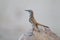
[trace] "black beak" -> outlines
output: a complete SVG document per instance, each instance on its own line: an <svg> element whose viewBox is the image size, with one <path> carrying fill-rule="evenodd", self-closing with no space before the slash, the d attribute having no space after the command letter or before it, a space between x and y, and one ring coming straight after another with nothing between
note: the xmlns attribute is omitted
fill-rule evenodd
<svg viewBox="0 0 60 40"><path fill-rule="evenodd" d="M24 11L28 11L30 10L26 10Z"/></svg>
<svg viewBox="0 0 60 40"><path fill-rule="evenodd" d="M31 10L24 10L29 12L32 13L34 12Z"/></svg>

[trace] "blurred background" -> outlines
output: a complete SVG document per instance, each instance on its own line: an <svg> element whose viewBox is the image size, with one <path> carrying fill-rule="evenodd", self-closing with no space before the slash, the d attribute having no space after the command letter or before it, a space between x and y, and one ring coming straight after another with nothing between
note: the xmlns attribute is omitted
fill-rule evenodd
<svg viewBox="0 0 60 40"><path fill-rule="evenodd" d="M18 40L19 37L21 32L25 32L31 28L32 27L28 20L29 16L28 12L25 12L26 9L32 9L34 12L35 19L40 23L41 23L50 27L53 31L54 32L59 36L60 36L60 10L59 12L60 8L60 0L0 0L0 40Z"/></svg>

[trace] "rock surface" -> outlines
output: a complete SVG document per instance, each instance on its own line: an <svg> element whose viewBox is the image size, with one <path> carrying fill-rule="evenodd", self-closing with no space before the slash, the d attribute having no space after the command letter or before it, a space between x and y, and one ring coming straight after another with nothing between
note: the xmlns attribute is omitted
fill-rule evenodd
<svg viewBox="0 0 60 40"><path fill-rule="evenodd" d="M40 32L36 31L25 33L21 34L20 38L18 39L21 40L60 40L60 37L56 35L56 34L52 32L50 28L43 28L46 30L40 30Z"/></svg>

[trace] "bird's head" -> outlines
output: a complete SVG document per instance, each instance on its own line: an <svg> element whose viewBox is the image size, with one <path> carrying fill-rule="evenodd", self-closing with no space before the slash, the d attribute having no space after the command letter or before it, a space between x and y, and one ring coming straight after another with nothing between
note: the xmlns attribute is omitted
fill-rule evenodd
<svg viewBox="0 0 60 40"><path fill-rule="evenodd" d="M30 13L33 13L33 11L31 10L24 10L27 11Z"/></svg>

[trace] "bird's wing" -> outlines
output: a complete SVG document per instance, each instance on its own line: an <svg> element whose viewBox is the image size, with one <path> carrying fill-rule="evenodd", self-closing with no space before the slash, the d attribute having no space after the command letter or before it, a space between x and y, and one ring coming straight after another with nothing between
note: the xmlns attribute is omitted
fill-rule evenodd
<svg viewBox="0 0 60 40"><path fill-rule="evenodd" d="M40 26L44 26L43 27L49 28L49 27L39 23L36 23Z"/></svg>

